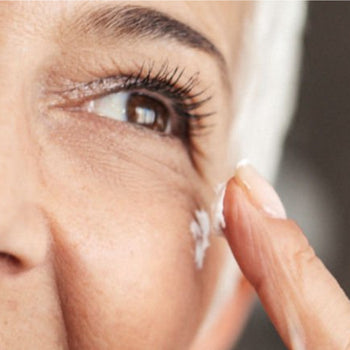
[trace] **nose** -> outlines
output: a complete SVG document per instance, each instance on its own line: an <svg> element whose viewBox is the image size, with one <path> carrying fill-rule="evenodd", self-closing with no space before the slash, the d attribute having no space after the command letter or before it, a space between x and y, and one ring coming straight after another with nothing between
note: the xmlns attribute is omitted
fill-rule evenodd
<svg viewBox="0 0 350 350"><path fill-rule="evenodd" d="M35 267L43 263L47 256L49 244L49 231L45 213L38 197L40 193L38 189L37 162L36 152L23 118L17 117L14 112L16 107L5 109L0 97L0 144L0 275L9 272L22 272Z"/></svg>
<svg viewBox="0 0 350 350"><path fill-rule="evenodd" d="M14 214L5 222L1 222L0 235L0 272L19 272L34 268L43 264L47 257L49 241L48 240L48 227L46 219L41 209L30 204L23 204L18 207Z"/></svg>

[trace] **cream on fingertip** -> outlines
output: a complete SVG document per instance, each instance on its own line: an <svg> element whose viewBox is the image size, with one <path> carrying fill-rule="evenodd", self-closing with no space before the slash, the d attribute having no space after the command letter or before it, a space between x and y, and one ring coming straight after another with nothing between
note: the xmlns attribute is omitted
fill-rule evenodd
<svg viewBox="0 0 350 350"><path fill-rule="evenodd" d="M248 158L245 158L241 159L241 160L237 162L236 167L236 171L241 167L243 167L251 164L251 163Z"/></svg>
<svg viewBox="0 0 350 350"><path fill-rule="evenodd" d="M226 225L223 210L223 203L224 197L226 190L227 183L222 183L218 185L217 186L215 190L216 195L216 199L212 205L213 231L218 235L224 234L223 233L223 229L225 229Z"/></svg>

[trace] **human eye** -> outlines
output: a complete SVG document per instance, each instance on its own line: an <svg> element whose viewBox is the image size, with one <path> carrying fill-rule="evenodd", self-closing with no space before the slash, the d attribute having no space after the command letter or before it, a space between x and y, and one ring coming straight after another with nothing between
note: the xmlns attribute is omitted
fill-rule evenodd
<svg viewBox="0 0 350 350"><path fill-rule="evenodd" d="M198 135L203 128L202 119L212 114L205 112L203 107L210 98L205 89L199 89L200 81L197 73L183 80L184 70L179 68L169 69L168 65L164 65L157 71L153 68L145 69L143 65L136 73L121 74L99 79L84 86L77 86L77 90L81 89L87 96L87 100L81 106L82 110L95 116L107 118L120 122L126 122L134 125L135 127L172 137L177 137L188 146L193 136ZM82 95L78 91L76 95Z"/></svg>
<svg viewBox="0 0 350 350"><path fill-rule="evenodd" d="M176 126L174 122L171 118L171 113L165 102L160 100L156 97L151 96L146 93L138 92L131 92L119 91L121 92L112 93L97 99L92 100L88 103L87 108L88 112L96 114L102 117L106 117L114 120L132 123L160 132L167 134L175 133Z"/></svg>

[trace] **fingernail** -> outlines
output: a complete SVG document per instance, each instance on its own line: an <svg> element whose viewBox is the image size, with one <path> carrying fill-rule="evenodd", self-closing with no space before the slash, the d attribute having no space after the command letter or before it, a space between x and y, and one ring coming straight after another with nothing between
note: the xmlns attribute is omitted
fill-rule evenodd
<svg viewBox="0 0 350 350"><path fill-rule="evenodd" d="M275 218L279 218L284 219L287 217L286 212L282 203L279 197L273 188L255 169L249 162L248 160L244 159L238 163L236 167L235 178L237 182L244 191L248 193L254 205L259 207L267 214Z"/></svg>

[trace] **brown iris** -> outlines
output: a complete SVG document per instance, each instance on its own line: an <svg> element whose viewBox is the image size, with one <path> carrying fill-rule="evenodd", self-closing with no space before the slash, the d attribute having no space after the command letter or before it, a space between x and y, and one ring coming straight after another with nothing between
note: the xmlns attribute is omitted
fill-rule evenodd
<svg viewBox="0 0 350 350"><path fill-rule="evenodd" d="M128 121L134 123L147 127L147 128L161 132L166 132L168 128L169 120L170 118L168 110L161 102L149 96L143 94L137 93L131 93L128 99L126 109Z"/></svg>

